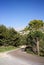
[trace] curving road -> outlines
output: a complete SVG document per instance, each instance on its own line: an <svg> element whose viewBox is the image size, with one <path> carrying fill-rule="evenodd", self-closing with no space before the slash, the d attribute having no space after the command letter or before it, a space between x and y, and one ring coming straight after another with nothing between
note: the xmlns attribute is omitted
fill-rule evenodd
<svg viewBox="0 0 44 65"><path fill-rule="evenodd" d="M44 58L42 57L37 56L29 54L28 54L24 52L20 49L18 49L18 50L7 53L7 56L5 57L0 57L0 65L44 65Z"/></svg>

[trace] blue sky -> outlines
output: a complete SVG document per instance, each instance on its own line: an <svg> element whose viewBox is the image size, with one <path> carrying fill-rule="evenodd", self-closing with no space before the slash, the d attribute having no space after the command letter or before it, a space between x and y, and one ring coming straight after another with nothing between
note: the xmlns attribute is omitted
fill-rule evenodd
<svg viewBox="0 0 44 65"><path fill-rule="evenodd" d="M22 29L26 26L28 25L29 21L35 19L39 19L44 21L44 0L0 0L0 24L3 24L7 26L8 27L13 27L17 30L21 30Z"/></svg>

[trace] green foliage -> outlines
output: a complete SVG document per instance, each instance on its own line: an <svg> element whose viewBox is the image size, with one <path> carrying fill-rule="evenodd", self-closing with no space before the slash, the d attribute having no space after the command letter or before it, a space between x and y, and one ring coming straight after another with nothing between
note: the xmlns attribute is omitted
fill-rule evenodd
<svg viewBox="0 0 44 65"><path fill-rule="evenodd" d="M27 44L26 45L30 47L28 49L30 49L31 46L32 52L37 53L37 47L36 46L37 46L37 41L39 41L39 45L40 47L39 48L40 49L40 54L42 53L43 56L43 53L44 53L44 37L43 36L44 36L44 34L40 31L29 32L29 34L27 35ZM38 39L38 40L37 40Z"/></svg>
<svg viewBox="0 0 44 65"><path fill-rule="evenodd" d="M8 46L4 47L6 46L1 46L0 48L0 52L1 52L9 51L15 49L17 48L13 46Z"/></svg>
<svg viewBox="0 0 44 65"><path fill-rule="evenodd" d="M9 46L7 45L19 46L20 44L20 34L13 28L9 28L9 29L4 26L5 25L0 25L0 46Z"/></svg>
<svg viewBox="0 0 44 65"><path fill-rule="evenodd" d="M30 31L27 36L27 44L25 45L29 46L28 50L31 46L32 52L33 50L35 54L36 52L39 56L40 53L40 55L44 55L44 35L42 31L39 29L43 28L43 21L41 20L34 20L29 22L29 26L30 30L28 31Z"/></svg>
<svg viewBox="0 0 44 65"><path fill-rule="evenodd" d="M33 45L33 34L34 33L30 32L29 33L27 36L27 45Z"/></svg>
<svg viewBox="0 0 44 65"><path fill-rule="evenodd" d="M44 56L44 32L42 38L40 41L40 56Z"/></svg>
<svg viewBox="0 0 44 65"><path fill-rule="evenodd" d="M29 26L26 26L23 31L25 31L25 32L29 30L30 29Z"/></svg>
<svg viewBox="0 0 44 65"><path fill-rule="evenodd" d="M33 20L31 21L30 21L29 25L30 29L37 30L42 27L43 27L43 21L41 20Z"/></svg>
<svg viewBox="0 0 44 65"><path fill-rule="evenodd" d="M27 42L26 37L27 39L27 35L25 34L26 35L21 35L20 40L21 38L20 43L21 45L25 45Z"/></svg>

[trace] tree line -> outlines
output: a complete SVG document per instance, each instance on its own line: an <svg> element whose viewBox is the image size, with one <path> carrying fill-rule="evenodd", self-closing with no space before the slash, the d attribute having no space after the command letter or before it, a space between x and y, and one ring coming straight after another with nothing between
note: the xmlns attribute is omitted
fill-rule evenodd
<svg viewBox="0 0 44 65"><path fill-rule="evenodd" d="M44 22L41 20L33 20L28 23L28 26L25 27L27 28L23 28L25 29L21 31L25 33L26 34L21 34L17 32L14 28L7 28L6 26L2 25L0 25L0 46L6 46L10 45L18 47L18 46L22 45L26 45L25 51L30 52L30 51L34 53L35 54L41 55L44 56Z"/></svg>
<svg viewBox="0 0 44 65"><path fill-rule="evenodd" d="M13 28L7 28L6 26L2 25L0 25L0 46L9 46L7 45L17 46L15 47L19 46L20 40L20 34Z"/></svg>

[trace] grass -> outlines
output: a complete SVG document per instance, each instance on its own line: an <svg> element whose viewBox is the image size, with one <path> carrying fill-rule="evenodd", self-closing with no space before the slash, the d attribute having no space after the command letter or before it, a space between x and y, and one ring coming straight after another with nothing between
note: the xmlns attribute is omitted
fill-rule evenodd
<svg viewBox="0 0 44 65"><path fill-rule="evenodd" d="M0 46L0 52L3 52L13 50L17 48L13 46L12 46Z"/></svg>

